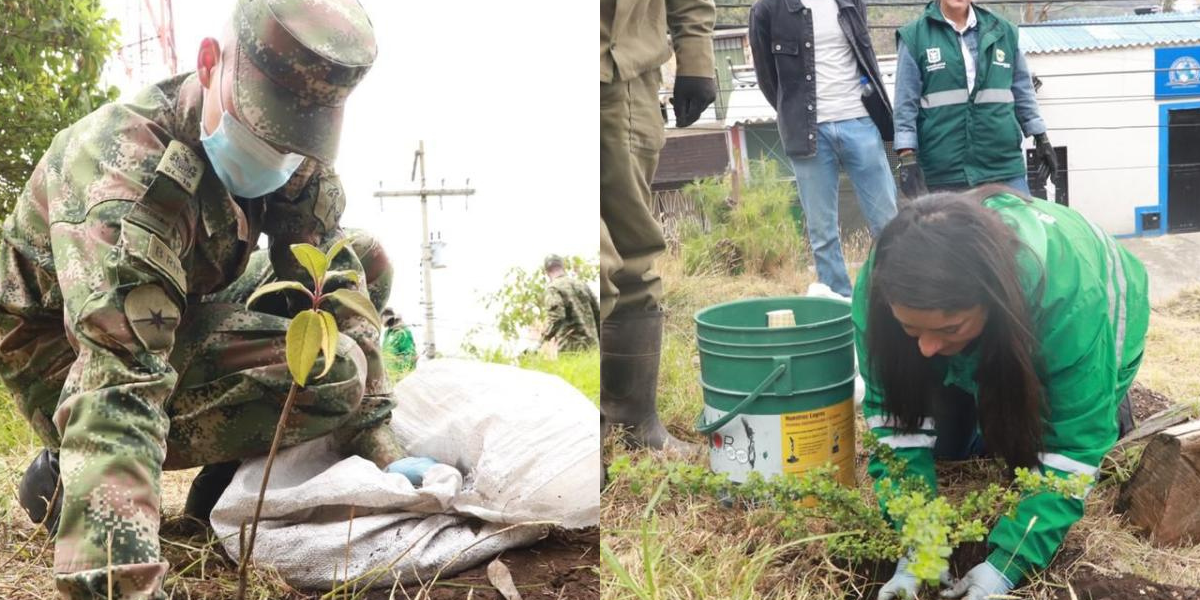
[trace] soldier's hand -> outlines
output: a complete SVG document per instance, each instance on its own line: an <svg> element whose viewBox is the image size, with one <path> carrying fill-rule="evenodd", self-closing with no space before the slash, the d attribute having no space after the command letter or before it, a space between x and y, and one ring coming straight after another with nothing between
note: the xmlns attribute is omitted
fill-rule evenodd
<svg viewBox="0 0 1200 600"><path fill-rule="evenodd" d="M676 126L680 128L687 127L695 122L709 105L716 99L716 84L714 78L686 76L676 76L673 95L671 99L676 120Z"/></svg>

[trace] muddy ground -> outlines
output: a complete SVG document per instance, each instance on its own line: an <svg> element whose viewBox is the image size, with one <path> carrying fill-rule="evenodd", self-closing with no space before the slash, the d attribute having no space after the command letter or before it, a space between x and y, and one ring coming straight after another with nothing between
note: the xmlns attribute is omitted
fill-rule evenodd
<svg viewBox="0 0 1200 600"><path fill-rule="evenodd" d="M1125 600L1129 599L1148 600L1200 600L1200 589L1157 584L1140 577L1132 575L1109 576L1100 574L1087 568L1078 570L1068 583L1069 589L1065 586L1053 600Z"/></svg>
<svg viewBox="0 0 1200 600"><path fill-rule="evenodd" d="M1135 421L1139 422L1171 406L1175 403L1164 395L1154 391L1139 383L1135 382L1130 388L1129 393L1132 399Z"/></svg>
<svg viewBox="0 0 1200 600"><path fill-rule="evenodd" d="M506 552L499 557L510 571L516 586L525 600L599 600L600 588L598 575L599 561L599 529L592 528L581 532L558 531L531 547ZM484 564L436 584L427 596L422 596L422 600L459 600L470 597L476 600L506 600L489 582ZM368 600L388 600L390 590L381 590L368 596ZM398 592L396 598L405 597Z"/></svg>

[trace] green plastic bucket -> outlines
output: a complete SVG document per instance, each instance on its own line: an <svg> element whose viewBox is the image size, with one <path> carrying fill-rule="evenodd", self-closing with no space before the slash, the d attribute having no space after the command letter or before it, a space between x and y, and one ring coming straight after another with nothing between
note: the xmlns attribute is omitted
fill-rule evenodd
<svg viewBox="0 0 1200 600"><path fill-rule="evenodd" d="M706 308L695 314L704 400L704 408L695 428L708 436L711 469L728 474L732 481L743 482L752 470L766 477L781 474L797 474L830 461L839 467L839 480L848 485L854 485L854 335L849 303L833 299L806 297L780 297L739 300ZM767 327L768 311L791 310L795 326Z"/></svg>

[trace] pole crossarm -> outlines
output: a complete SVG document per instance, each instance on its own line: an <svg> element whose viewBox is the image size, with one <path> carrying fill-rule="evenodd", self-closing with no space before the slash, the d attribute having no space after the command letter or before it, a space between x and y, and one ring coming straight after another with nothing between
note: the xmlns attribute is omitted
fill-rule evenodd
<svg viewBox="0 0 1200 600"><path fill-rule="evenodd" d="M474 188L443 188L441 189L432 189L391 191L383 190L374 192L374 197L380 198L387 197L409 197L432 196L468 196L476 194Z"/></svg>
<svg viewBox="0 0 1200 600"><path fill-rule="evenodd" d="M425 342L425 356L431 359L436 357L436 346L434 334L434 312L432 286L432 248L429 230L428 201L429 196L471 196L475 194L475 189L466 187L462 188L442 188L426 189L424 141L420 141L418 149L414 154L413 171L412 179L415 179L419 168L421 188L417 190L380 190L373 193L375 198L396 197L419 197L421 202L422 218L422 263L424 294L424 302L426 325L424 334Z"/></svg>

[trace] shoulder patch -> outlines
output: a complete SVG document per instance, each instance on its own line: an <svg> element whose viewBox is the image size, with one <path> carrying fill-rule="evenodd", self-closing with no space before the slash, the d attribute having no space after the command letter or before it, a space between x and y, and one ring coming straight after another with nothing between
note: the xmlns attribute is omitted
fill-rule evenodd
<svg viewBox="0 0 1200 600"><path fill-rule="evenodd" d="M173 348L175 340L175 331L180 322L180 309L169 297L165 290L157 284L143 284L130 291L125 298L124 312L135 334L147 350L155 353L168 351Z"/></svg>
<svg viewBox="0 0 1200 600"><path fill-rule="evenodd" d="M155 171L172 179L187 191L189 195L195 194L204 171L204 163L201 157L193 150L185 144L173 139L168 145L166 150Z"/></svg>

